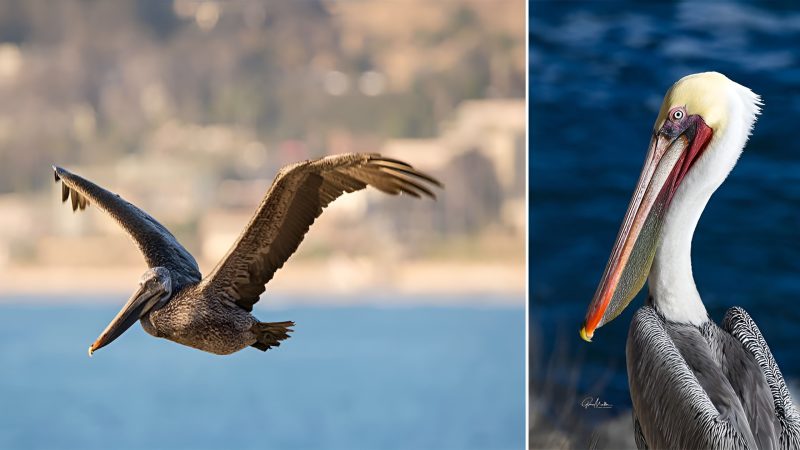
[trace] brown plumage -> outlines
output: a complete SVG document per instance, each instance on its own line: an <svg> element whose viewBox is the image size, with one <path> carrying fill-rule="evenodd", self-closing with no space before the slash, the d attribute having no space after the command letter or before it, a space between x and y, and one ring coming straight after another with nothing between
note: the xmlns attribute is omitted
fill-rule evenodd
<svg viewBox="0 0 800 450"><path fill-rule="evenodd" d="M402 192L417 197L421 195L435 196L422 182L426 182L440 186L439 182L403 162L371 154L344 154L313 161L301 162L281 170L257 211L244 231L228 253L202 283L204 289L222 293L247 311L251 311L268 282L297 248L311 225L330 202L347 192L354 192L370 185L388 194L396 195Z"/></svg>
<svg viewBox="0 0 800 450"><path fill-rule="evenodd" d="M252 218L234 245L211 273L202 280L196 261L168 230L146 213L117 195L61 168L54 167L56 182L62 181L62 201L70 198L73 211L85 209L91 202L114 218L131 236L143 254L149 267L140 284L148 289L149 305L140 307L140 321L148 333L213 353L228 354L250 345L265 351L287 337L292 322L259 323L250 312L274 274L296 250L310 227L326 206L341 195L371 186L387 194L436 197L427 185L442 186L437 180L415 169L407 163L375 154L343 154L297 163L281 170ZM113 327L119 316L90 349L89 353L109 343L121 333Z"/></svg>

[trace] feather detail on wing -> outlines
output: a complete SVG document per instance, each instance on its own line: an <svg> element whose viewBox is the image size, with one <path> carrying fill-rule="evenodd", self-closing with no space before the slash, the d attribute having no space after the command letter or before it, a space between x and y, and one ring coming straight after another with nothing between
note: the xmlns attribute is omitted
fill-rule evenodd
<svg viewBox="0 0 800 450"><path fill-rule="evenodd" d="M137 245L149 267L166 267L170 272L174 284L181 285L200 281L201 276L197 263L191 255L166 228L145 212L122 198L83 178L59 167L53 166L55 183L62 182L62 203L70 199L73 211L83 210L92 203L96 205L110 216L127 232Z"/></svg>
<svg viewBox="0 0 800 450"><path fill-rule="evenodd" d="M326 206L343 194L364 189L371 186L387 194L396 195L402 193L417 197L425 196L436 197L428 185L442 186L437 180L415 169L407 163L375 154L353 154L332 155L321 159L301 162L284 168L279 173L250 222L228 253L202 283L204 289L235 303L250 312L274 274L296 250L310 227Z"/></svg>
<svg viewBox="0 0 800 450"><path fill-rule="evenodd" d="M756 324L745 310L739 307L733 307L728 310L722 324L722 328L727 331L743 345L746 350L752 354L764 374L771 392L776 415L780 425L780 449L800 449L800 418L794 404L781 372L764 338Z"/></svg>

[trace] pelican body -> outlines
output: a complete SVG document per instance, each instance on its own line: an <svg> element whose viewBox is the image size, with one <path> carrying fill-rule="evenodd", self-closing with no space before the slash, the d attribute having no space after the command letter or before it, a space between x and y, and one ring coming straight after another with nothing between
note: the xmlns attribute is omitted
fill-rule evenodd
<svg viewBox="0 0 800 450"><path fill-rule="evenodd" d="M312 224L328 204L343 194L365 189L368 185L393 196L402 193L417 197L435 197L428 185L442 186L437 180L415 169L407 163L375 154L353 154L338 155L297 163L281 170L249 223L233 246L212 272L203 278L195 260L168 230L148 214L120 197L79 176L54 166L55 182L62 182L62 202L70 199L73 211L84 210L91 202L110 215L132 238L142 253L149 268L142 276L137 290L89 349L89 355L115 340L138 320L147 333L214 354L231 354L249 346L265 351L288 338L294 322L261 322L252 315L252 308L275 273L295 251Z"/></svg>
<svg viewBox="0 0 800 450"><path fill-rule="evenodd" d="M696 287L691 270L691 239L705 205L733 168L743 150L760 111L761 99L747 88L718 73L710 72L683 77L667 92L658 115L643 169L605 270L579 333L584 340L591 341L597 329L617 317L647 281L649 288L648 303L636 312L627 335L626 356L636 441L638 448L800 449L800 420L779 368L754 320L740 307L729 309L720 327L710 319Z"/></svg>

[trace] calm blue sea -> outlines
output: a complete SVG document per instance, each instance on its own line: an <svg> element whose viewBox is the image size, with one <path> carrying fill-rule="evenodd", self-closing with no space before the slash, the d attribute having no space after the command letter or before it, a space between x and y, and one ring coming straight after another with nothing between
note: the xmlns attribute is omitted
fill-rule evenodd
<svg viewBox="0 0 800 450"><path fill-rule="evenodd" d="M85 350L118 310L113 306L0 306L0 448L17 449L271 449L521 449L525 442L524 310L520 308L340 308L256 309L256 315L263 320L295 320L294 336L278 348L264 353L250 348L226 357L215 356L146 335L138 324L107 348L100 350L90 360Z"/></svg>
<svg viewBox="0 0 800 450"><path fill-rule="evenodd" d="M625 314L599 330L592 344L579 341L578 330L605 264L643 162L652 126L665 91L680 77L694 72L717 70L762 95L765 105L750 142L733 173L711 200L696 230L693 248L693 267L698 288L713 318L720 321L726 309L736 304L747 309L759 325L787 378L800 378L800 354L796 338L800 321L800 120L800 8L796 2L637 2L607 1L546 3L533 1L530 10L530 84L531 312L535 355L532 376L536 383L548 377L551 383L574 384L579 396L593 395L614 404L618 412L630 407L625 372L624 346L631 315L644 299L641 293Z"/></svg>

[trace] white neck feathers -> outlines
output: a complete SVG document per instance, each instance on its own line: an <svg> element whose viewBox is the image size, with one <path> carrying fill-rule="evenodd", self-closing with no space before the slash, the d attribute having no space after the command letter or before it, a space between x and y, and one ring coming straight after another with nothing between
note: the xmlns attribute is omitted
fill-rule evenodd
<svg viewBox="0 0 800 450"><path fill-rule="evenodd" d="M692 273L691 258L691 243L694 231L701 215L709 199L734 167L747 141L760 109L760 98L747 88L733 82L729 82L727 105L728 116L724 129L714 130L714 134L705 151L690 170L677 190L665 216L661 232L661 240L652 265L648 280L649 289L655 308L669 321L699 325L708 320L708 315L695 285Z"/></svg>

